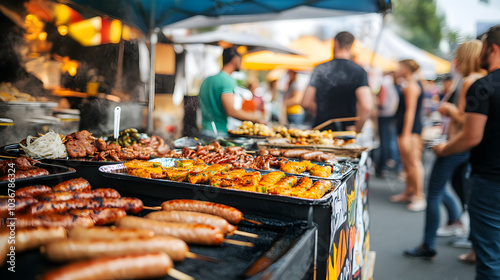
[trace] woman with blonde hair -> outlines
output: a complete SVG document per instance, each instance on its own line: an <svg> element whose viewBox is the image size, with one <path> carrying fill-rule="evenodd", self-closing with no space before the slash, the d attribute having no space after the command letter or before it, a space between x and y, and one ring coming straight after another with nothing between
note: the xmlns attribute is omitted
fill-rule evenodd
<svg viewBox="0 0 500 280"><path fill-rule="evenodd" d="M460 230L463 231L463 226L460 220L461 212L458 204L451 194L446 191L446 184L452 177L456 169L468 161L470 152L467 152L446 157L439 157L435 160L429 182L429 186L427 200L427 206L423 244L412 250L405 250L405 256L431 258L436 255L436 239L437 235L446 236L445 232L453 233ZM448 138L451 139L457 134L464 122L464 114L466 99L466 94L470 86L478 79L486 74L481 70L479 57L481 52L482 46L481 42L477 40L471 40L463 43L458 47L455 60L456 70L464 77L462 85L458 95L451 101L455 101L457 105L446 102L438 109L442 115L450 117L450 124L448 132ZM446 226L438 230L440 222L440 206L443 201L448 213L448 222Z"/></svg>
<svg viewBox="0 0 500 280"><path fill-rule="evenodd" d="M426 206L426 202L423 190L423 183L424 171L422 161L422 154L423 146L421 132L423 128L422 113L423 88L418 79L419 66L414 60L408 59L399 62L399 67L396 74L402 81L402 93L400 97L399 106L395 116L398 136L398 142L403 168L406 174L406 187L404 192L400 194L394 195L389 199L393 202L410 202L407 206L408 210L416 212L425 210Z"/></svg>

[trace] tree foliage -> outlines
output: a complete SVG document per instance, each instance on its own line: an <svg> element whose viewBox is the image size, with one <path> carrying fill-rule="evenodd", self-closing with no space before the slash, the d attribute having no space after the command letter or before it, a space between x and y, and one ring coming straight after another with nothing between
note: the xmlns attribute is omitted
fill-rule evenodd
<svg viewBox="0 0 500 280"><path fill-rule="evenodd" d="M429 52L434 53L438 51L440 42L445 35L443 29L445 26L445 18L442 14L438 13L435 0L392 0L393 6L393 13L396 32L405 39L411 43Z"/></svg>

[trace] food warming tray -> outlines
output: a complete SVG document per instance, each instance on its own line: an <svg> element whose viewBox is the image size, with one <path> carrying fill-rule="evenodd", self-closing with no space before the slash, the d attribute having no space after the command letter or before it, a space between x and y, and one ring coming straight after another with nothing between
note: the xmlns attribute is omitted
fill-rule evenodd
<svg viewBox="0 0 500 280"><path fill-rule="evenodd" d="M69 167L52 164L44 163L38 163L34 166L45 169L51 174L39 176L20 179L16 179L14 183L16 187L19 187L32 184L56 184L63 181L67 180L68 177L74 176L76 172L75 169ZM8 186L9 182L8 180L4 181L0 181L0 188L4 188Z"/></svg>

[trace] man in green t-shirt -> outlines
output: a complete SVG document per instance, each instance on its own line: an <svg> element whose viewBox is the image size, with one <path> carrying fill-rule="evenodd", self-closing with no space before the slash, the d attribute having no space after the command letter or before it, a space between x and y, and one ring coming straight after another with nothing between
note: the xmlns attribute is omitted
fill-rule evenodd
<svg viewBox="0 0 500 280"><path fill-rule="evenodd" d="M239 71L241 62L241 57L237 52L235 48L228 48L223 50L223 66L221 72L205 79L200 88L199 101L202 113L202 133L208 136L225 136L227 133L227 117L229 116L243 121L264 122L263 116L260 116L240 110L234 109L234 92L236 85L236 81L230 76L232 72ZM216 131L214 130L214 124Z"/></svg>

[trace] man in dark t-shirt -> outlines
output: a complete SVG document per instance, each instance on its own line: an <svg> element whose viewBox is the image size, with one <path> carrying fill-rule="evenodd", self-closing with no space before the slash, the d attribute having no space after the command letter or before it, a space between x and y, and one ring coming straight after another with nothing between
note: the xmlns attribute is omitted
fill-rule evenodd
<svg viewBox="0 0 500 280"><path fill-rule="evenodd" d="M496 25L487 32L483 41L483 48L481 54L481 61L482 67L488 70L489 74L485 77L476 81L468 90L466 107L465 111L466 119L463 129L459 135L449 142L436 146L435 151L438 156L447 156L471 149L470 160L472 171L470 181L471 191L469 199L469 208L471 231L471 239L476 255L476 279L500 279L500 141L500 25Z"/></svg>
<svg viewBox="0 0 500 280"><path fill-rule="evenodd" d="M343 122L339 124L332 124L323 128L323 130L350 130L360 132L372 108L372 97L371 92L368 86L368 80L366 71L361 67L350 60L352 46L354 42L354 36L348 32L339 32L334 39L334 58L330 61L317 66L314 70L311 77L309 85L306 89L302 103L302 107L312 112L315 116L314 127L334 118L354 117L358 115L359 121Z"/></svg>

